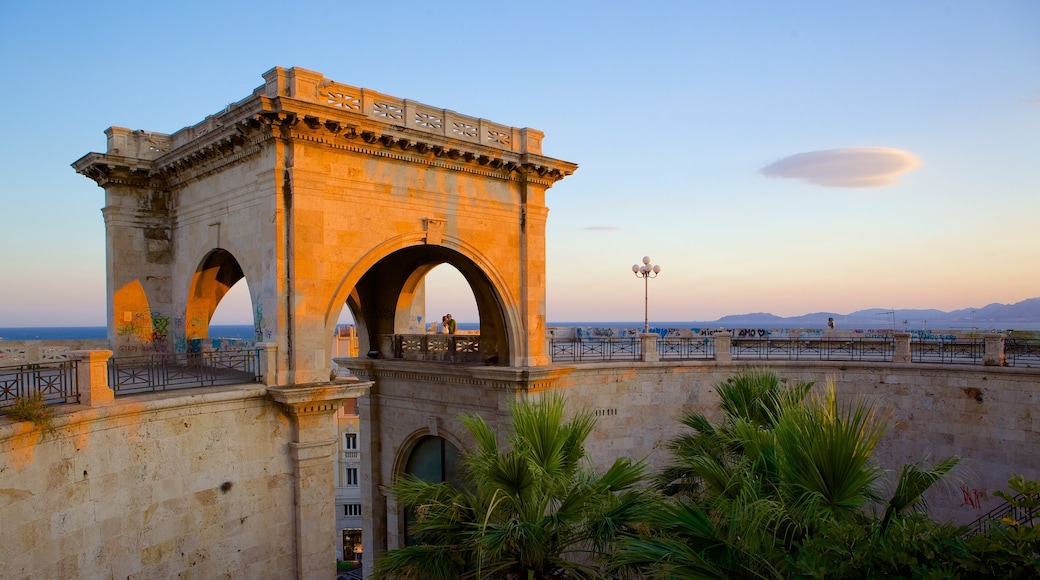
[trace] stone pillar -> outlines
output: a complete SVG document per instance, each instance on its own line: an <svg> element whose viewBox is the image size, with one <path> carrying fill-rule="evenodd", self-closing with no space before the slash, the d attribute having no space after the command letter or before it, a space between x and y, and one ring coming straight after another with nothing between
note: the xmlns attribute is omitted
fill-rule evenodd
<svg viewBox="0 0 1040 580"><path fill-rule="evenodd" d="M716 352L715 355L715 360L718 362L728 362L732 361L731 345L732 341L732 336L725 334L718 334L711 337L714 339Z"/></svg>
<svg viewBox="0 0 1040 580"><path fill-rule="evenodd" d="M290 445L294 464L295 547L297 579L334 578L333 565L336 559L335 477L337 440L334 415L345 399L354 398L366 392L371 382L326 384L303 387L277 387L268 389L269 396L283 406L293 425L293 438Z"/></svg>
<svg viewBox="0 0 1040 580"><path fill-rule="evenodd" d="M113 352L109 350L76 350L67 352L66 355L69 360L77 361L77 380L80 403L92 407L97 407L111 404L114 400L114 392L107 382L108 376L107 362L111 357Z"/></svg>
<svg viewBox="0 0 1040 580"><path fill-rule="evenodd" d="M894 332L894 344L893 363L908 363L912 362L910 344L912 334L905 332Z"/></svg>
<svg viewBox="0 0 1040 580"><path fill-rule="evenodd" d="M656 334L649 333L645 334L640 334L641 354L641 360L644 362L659 362L659 355L657 351L657 343L658 335Z"/></svg>
<svg viewBox="0 0 1040 580"><path fill-rule="evenodd" d="M271 342L263 342L255 344L258 351L261 377L265 386L272 387L279 384L277 373L277 343Z"/></svg>
<svg viewBox="0 0 1040 580"><path fill-rule="evenodd" d="M983 333L984 345L983 365L1003 365L1005 360L1004 349L1004 342L1005 338L1002 333Z"/></svg>
<svg viewBox="0 0 1040 580"><path fill-rule="evenodd" d="M361 439L367 446L361 456L361 468L360 479L362 500L362 542L363 548L362 567L370 578L376 557L388 549L388 525L391 510L396 516L396 506L385 496L384 487L392 481L392 474L383 474L382 467L381 411L377 389L370 389L368 396L358 398L359 407Z"/></svg>

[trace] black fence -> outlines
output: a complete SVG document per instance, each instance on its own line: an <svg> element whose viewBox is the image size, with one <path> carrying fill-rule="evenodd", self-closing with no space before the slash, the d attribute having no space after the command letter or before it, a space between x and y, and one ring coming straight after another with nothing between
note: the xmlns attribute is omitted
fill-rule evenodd
<svg viewBox="0 0 1040 580"><path fill-rule="evenodd" d="M32 397L39 393L47 404L70 404L79 402L79 392L77 376L77 361L55 361L50 362L0 367L0 409L13 404L19 398Z"/></svg>
<svg viewBox="0 0 1040 580"><path fill-rule="evenodd" d="M1004 346L1004 359L1003 363L1009 366L1040 366L1040 340L1012 339L1006 339Z"/></svg>
<svg viewBox="0 0 1040 580"><path fill-rule="evenodd" d="M880 338L762 338L733 338L730 343L730 357L735 360L797 360L893 362L895 353L895 340ZM620 338L592 338L550 339L551 360L558 362L583 361L638 360L642 359L640 339L632 337ZM961 338L956 340L919 340L910 342L911 362L924 363L983 364L985 352L985 340L981 338ZM714 360L717 354L714 337L664 337L656 339L659 360ZM1009 340L1005 343L1004 358L999 364L1010 366L1040 366L1040 341Z"/></svg>
<svg viewBox="0 0 1040 580"><path fill-rule="evenodd" d="M911 361L917 362L980 364L984 358L985 350L984 340L964 338L956 341L923 341L911 342Z"/></svg>
<svg viewBox="0 0 1040 580"><path fill-rule="evenodd" d="M747 339L733 339L731 346L731 355L733 359L855 361L889 362L893 360L894 346L893 341L861 338L843 339Z"/></svg>
<svg viewBox="0 0 1040 580"><path fill-rule="evenodd" d="M713 360L715 356L715 343L713 339L702 337L665 337L657 339L657 350L659 359L664 360Z"/></svg>
<svg viewBox="0 0 1040 580"><path fill-rule="evenodd" d="M123 357L110 359L108 363L109 383L116 396L141 393L208 386L250 383L260 381L259 351L254 349L177 354L157 354L145 357Z"/></svg>
<svg viewBox="0 0 1040 580"><path fill-rule="evenodd" d="M624 361L640 360L641 356L640 338L604 338L588 340L550 340L550 349L552 361L586 361L590 360L605 361L619 360Z"/></svg>

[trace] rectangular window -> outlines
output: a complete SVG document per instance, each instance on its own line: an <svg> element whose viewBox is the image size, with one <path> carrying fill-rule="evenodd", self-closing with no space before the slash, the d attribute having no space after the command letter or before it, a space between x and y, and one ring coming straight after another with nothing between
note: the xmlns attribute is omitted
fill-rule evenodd
<svg viewBox="0 0 1040 580"><path fill-rule="evenodd" d="M346 433L345 435L344 450L357 450L357 433Z"/></svg>
<svg viewBox="0 0 1040 580"><path fill-rule="evenodd" d="M354 467L347 467L346 470L346 475L345 486L358 486L358 468Z"/></svg>
<svg viewBox="0 0 1040 580"><path fill-rule="evenodd" d="M361 515L361 508L360 504L344 504L344 516L351 517L357 517Z"/></svg>

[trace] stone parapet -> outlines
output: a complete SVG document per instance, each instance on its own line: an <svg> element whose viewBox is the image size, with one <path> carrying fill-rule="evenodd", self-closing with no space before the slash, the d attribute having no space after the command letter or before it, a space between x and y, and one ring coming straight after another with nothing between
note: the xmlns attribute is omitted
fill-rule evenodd
<svg viewBox="0 0 1040 580"><path fill-rule="evenodd" d="M70 360L77 361L77 380L79 391L80 403L89 406L104 406L114 402L114 391L108 383L108 370L107 363L113 353L109 350L97 350L91 351L81 350L79 351L70 351L66 354Z"/></svg>

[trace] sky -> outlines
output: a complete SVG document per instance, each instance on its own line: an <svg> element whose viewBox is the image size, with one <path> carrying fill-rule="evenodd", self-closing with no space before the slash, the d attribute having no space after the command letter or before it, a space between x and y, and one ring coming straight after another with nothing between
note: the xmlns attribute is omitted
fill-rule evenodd
<svg viewBox="0 0 1040 580"><path fill-rule="evenodd" d="M508 125L545 131L544 154L580 165L547 193L547 321L643 321L645 304L651 321L711 321L728 314L767 312L783 316L875 308L968 308L1040 297L1040 1L703 2L699 1L359 2L60 2L8 0L0 4L0 46L6 81L0 95L7 133L0 146L0 326L104 326L106 317L104 191L69 166L83 154L105 151L104 129L115 126L171 133L248 96L273 66L310 68L333 80ZM475 307L457 272L443 265L428 276L428 313L452 312L460 321L476 320ZM250 323L247 292L241 284L222 302L212 323ZM659 277L645 282L630 271L646 255L662 268Z"/></svg>

